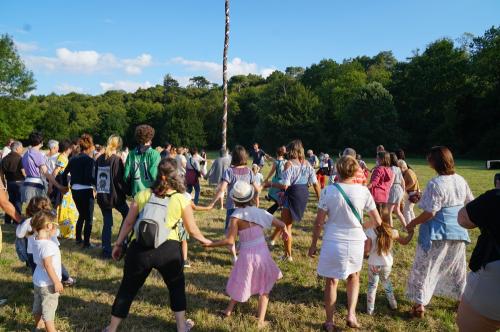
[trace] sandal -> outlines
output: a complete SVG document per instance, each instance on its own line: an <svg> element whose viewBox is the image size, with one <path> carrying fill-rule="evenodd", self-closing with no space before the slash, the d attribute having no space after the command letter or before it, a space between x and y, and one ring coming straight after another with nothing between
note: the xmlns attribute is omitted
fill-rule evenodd
<svg viewBox="0 0 500 332"><path fill-rule="evenodd" d="M334 332L335 330L335 324L332 322L326 322L322 324L322 330L325 331L330 332Z"/></svg>
<svg viewBox="0 0 500 332"><path fill-rule="evenodd" d="M424 318L425 314L425 309L421 308L417 306L414 306L412 309L412 310L411 314L413 318L417 318L420 319Z"/></svg>
<svg viewBox="0 0 500 332"><path fill-rule="evenodd" d="M188 319L185 321L185 325L186 327L185 332L187 332L191 331L191 330L195 325L194 321L190 319Z"/></svg>

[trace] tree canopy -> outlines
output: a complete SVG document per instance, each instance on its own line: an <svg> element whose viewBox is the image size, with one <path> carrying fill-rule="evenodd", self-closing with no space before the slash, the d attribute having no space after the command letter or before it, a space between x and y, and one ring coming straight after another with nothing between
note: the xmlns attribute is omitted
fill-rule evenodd
<svg viewBox="0 0 500 332"><path fill-rule="evenodd" d="M230 147L238 143L248 147L257 140L269 151L295 138L301 138L307 147L320 151L335 153L347 146L352 146L362 153L373 154L374 145L383 144L389 149L404 148L409 154L421 154L433 145L447 144L457 155L475 157L500 157L500 80L500 28L493 27L480 36L467 36L456 42L449 39L440 39L432 42L422 51L403 61L398 61L390 51L383 51L373 56L362 55L339 62L331 59L324 59L308 67L288 66L284 72L276 71L266 78L253 74L232 76L228 83L229 95L228 140ZM0 140L12 137L23 139L34 129L42 130L47 138L73 137L85 132L93 134L97 142L104 143L110 133L123 134L126 145L132 146L135 125L146 123L156 128L155 144L163 144L166 140L176 145L195 146L216 149L220 147L220 137L222 110L222 88L201 76L193 77L187 87L183 87L167 73L162 84L132 93L112 91L96 96L73 93L64 95L32 96L22 99L34 86L32 74L24 68L10 38L4 36L1 43L0 64Z"/></svg>

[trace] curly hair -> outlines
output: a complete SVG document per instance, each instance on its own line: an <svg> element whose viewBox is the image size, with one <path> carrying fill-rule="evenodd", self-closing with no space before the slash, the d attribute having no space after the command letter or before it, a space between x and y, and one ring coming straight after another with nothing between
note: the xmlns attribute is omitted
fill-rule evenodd
<svg viewBox="0 0 500 332"><path fill-rule="evenodd" d="M140 125L136 127L135 132L135 137L138 144L144 145L152 140L155 134L155 132L154 128L148 125L144 124L145 125Z"/></svg>
<svg viewBox="0 0 500 332"><path fill-rule="evenodd" d="M42 210L51 210L52 206L50 201L47 197L43 196L38 196L34 197L30 200L26 209L26 216L28 217L32 217L38 212Z"/></svg>
<svg viewBox="0 0 500 332"><path fill-rule="evenodd" d="M56 219L56 215L49 210L40 210L32 217L31 222L32 231L28 234L32 235L36 232L38 232L43 229L47 227L47 224L51 223L55 223Z"/></svg>
<svg viewBox="0 0 500 332"><path fill-rule="evenodd" d="M94 146L93 139L91 135L89 134L82 134L79 139L78 142L81 152L88 150Z"/></svg>
<svg viewBox="0 0 500 332"><path fill-rule="evenodd" d="M184 193L186 189L185 188L184 181L182 177L178 174L177 167L177 163L175 159L171 158L166 158L161 160L158 166L158 173L157 178L152 186L152 190L157 196L161 197L165 197L169 189L172 189L180 193Z"/></svg>

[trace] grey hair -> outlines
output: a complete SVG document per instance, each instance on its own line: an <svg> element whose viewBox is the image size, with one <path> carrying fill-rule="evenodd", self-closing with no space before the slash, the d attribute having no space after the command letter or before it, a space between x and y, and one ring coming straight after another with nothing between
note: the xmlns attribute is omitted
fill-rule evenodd
<svg viewBox="0 0 500 332"><path fill-rule="evenodd" d="M351 156L355 158L356 160L356 151L352 148L345 148L343 152L342 156Z"/></svg>
<svg viewBox="0 0 500 332"><path fill-rule="evenodd" d="M23 146L21 142L19 141L13 141L10 146L11 151L15 151L19 148Z"/></svg>
<svg viewBox="0 0 500 332"><path fill-rule="evenodd" d="M408 169L407 163L404 160L400 159L400 161L399 159L397 163L398 167L400 167L402 169Z"/></svg>
<svg viewBox="0 0 500 332"><path fill-rule="evenodd" d="M51 148L57 147L59 146L59 142L56 140L50 140L49 139L48 144L49 149L53 149Z"/></svg>

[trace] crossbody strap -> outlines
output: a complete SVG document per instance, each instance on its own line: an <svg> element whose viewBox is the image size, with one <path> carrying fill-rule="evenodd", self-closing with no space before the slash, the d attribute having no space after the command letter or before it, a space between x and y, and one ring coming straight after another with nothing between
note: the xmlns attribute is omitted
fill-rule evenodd
<svg viewBox="0 0 500 332"><path fill-rule="evenodd" d="M346 202L355 216L358 221L362 224L363 224L363 220L354 206L347 195L338 183L334 183L334 185L343 197Z"/></svg>

